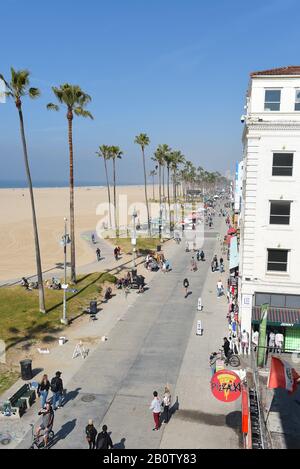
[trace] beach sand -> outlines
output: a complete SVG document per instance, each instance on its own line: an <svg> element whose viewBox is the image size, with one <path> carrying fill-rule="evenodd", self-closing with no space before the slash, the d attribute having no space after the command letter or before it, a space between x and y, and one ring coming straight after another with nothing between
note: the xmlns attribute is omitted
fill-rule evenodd
<svg viewBox="0 0 300 469"><path fill-rule="evenodd" d="M0 189L0 281L11 280L36 274L35 254L30 200L28 189L21 189ZM38 188L34 191L38 224L43 271L54 268L56 264L63 262L63 249L60 242L64 229L64 217L69 218L69 188ZM76 247L76 262L78 267L94 261L95 253L84 239L80 235L87 231L95 231L98 222L104 217L100 214L96 215L96 209L99 204L107 202L107 191L105 187L81 187L75 189L75 225ZM117 195L127 195L128 205L144 203L144 186L118 186ZM149 186L149 198L152 193L152 187ZM111 198L114 193L111 189ZM140 221L144 221L142 215Z"/></svg>

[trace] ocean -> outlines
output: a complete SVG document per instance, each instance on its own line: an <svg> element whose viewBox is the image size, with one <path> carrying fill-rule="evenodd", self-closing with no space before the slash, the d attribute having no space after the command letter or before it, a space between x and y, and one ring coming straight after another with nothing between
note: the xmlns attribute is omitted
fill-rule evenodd
<svg viewBox="0 0 300 469"><path fill-rule="evenodd" d="M69 187L69 183L64 181L63 182L43 181L33 181L33 188L58 188ZM26 181L0 181L0 189L17 188L27 188L28 186ZM74 183L75 187L106 187L106 182L92 181L82 181ZM118 183L118 186L142 185L144 183Z"/></svg>

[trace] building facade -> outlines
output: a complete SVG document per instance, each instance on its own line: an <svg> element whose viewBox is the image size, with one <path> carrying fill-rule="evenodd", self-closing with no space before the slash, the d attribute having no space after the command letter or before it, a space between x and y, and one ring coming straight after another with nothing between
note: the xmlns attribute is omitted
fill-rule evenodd
<svg viewBox="0 0 300 469"><path fill-rule="evenodd" d="M240 219L240 282L239 297L241 329L245 329L250 333L260 323L260 306L265 303L269 304L268 321L268 331L284 333L286 350L300 349L300 125L300 66L287 67L251 73L247 97L246 114L243 119L245 123L243 135L243 174L242 205Z"/></svg>

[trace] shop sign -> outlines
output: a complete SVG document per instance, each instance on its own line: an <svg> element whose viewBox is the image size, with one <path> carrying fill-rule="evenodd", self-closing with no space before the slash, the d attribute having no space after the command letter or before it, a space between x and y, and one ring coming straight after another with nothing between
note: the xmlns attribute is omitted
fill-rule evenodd
<svg viewBox="0 0 300 469"><path fill-rule="evenodd" d="M215 398L223 402L232 402L236 400L240 397L242 390L241 380L237 374L232 371L228 371L224 369L219 371L214 374L211 380L211 391Z"/></svg>
<svg viewBox="0 0 300 469"><path fill-rule="evenodd" d="M283 327L293 327L294 325L295 324L285 323L281 323L280 326Z"/></svg>

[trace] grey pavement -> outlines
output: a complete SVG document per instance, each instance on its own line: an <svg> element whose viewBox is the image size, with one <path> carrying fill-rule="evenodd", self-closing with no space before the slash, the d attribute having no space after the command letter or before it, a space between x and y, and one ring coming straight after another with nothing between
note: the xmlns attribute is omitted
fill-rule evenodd
<svg viewBox="0 0 300 469"><path fill-rule="evenodd" d="M108 342L98 342L89 356L78 368L68 382L68 400L64 407L56 412L54 429L56 434L55 448L86 448L84 429L89 418L93 418L98 429L105 423L112 432L112 438L117 447L134 448L205 448L239 447L238 426L240 404L221 404L210 395L208 358L210 352L219 348L223 336L226 332L226 298L216 299L215 286L219 275L208 272L211 257L217 250L217 241L211 232L204 245L207 261L199 264L198 272L190 272L190 260L193 254L184 252L184 246L172 245L170 258L174 271L165 274L161 272L154 274L145 293L131 298L129 304L118 304L114 322L110 326ZM170 384L174 401L178 395L177 409L167 426L163 426L159 432L152 432L153 420L149 406L154 388L161 394L166 383ZM185 300L182 284L184 277L189 277L192 294ZM204 336L196 336L196 322L200 315L203 321ZM18 447L27 448L31 440L28 433ZM204 312L197 312L197 300L200 295L203 300ZM225 284L226 274L222 275Z"/></svg>

